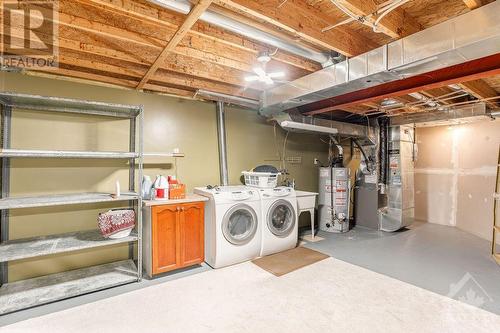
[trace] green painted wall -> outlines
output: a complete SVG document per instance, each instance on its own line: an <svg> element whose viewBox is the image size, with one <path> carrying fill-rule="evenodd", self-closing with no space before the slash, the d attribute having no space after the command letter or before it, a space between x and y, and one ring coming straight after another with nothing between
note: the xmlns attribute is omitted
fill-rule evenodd
<svg viewBox="0 0 500 333"><path fill-rule="evenodd" d="M193 187L219 183L219 172L215 108L214 104L111 88L10 73L0 73L0 90L129 104L143 104L145 111L145 152L170 151L176 147L186 154L186 158L178 159L176 169L173 159L150 158L145 160L145 173L154 177L157 173L178 175L191 192ZM128 121L107 118L70 115L56 115L42 112L14 111L12 126L12 148L95 150L126 150L128 146ZM124 189L128 184L128 165L122 161L26 159L12 161L11 178L12 195L67 193L86 191L113 191L115 181L119 180ZM285 132L276 127L276 137L273 125L252 111L235 108L227 108L226 115L230 184L238 184L242 170L248 170L260 164L271 164L279 166L279 155L282 151ZM11 212L9 235L11 239L81 230L96 229L96 214L112 207L105 204L94 205L71 206L15 210ZM9 280L13 281L60 271L127 258L127 246L116 246L104 249L76 252L69 255L49 256L35 260L9 262ZM317 170L313 163L315 156L326 162L327 147L319 140L319 136L290 133L286 144L286 156L302 158L302 164L287 164L291 177L296 179L298 189L317 190Z"/></svg>

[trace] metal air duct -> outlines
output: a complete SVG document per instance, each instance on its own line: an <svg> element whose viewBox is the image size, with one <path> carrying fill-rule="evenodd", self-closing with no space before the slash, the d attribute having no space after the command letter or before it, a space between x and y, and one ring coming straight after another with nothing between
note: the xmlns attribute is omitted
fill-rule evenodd
<svg viewBox="0 0 500 333"><path fill-rule="evenodd" d="M324 67L332 64L331 60L329 55L281 39L273 35L215 12L207 9L200 17L201 20L227 30L244 36L249 38L291 53L317 62L323 65ZM167 9L187 15L191 9L191 3L187 0L150 0L148 1Z"/></svg>
<svg viewBox="0 0 500 333"><path fill-rule="evenodd" d="M283 85L269 89L263 93L261 104L261 115L272 116L286 110L297 108L307 112L305 105L382 84L395 81L483 58L500 53L500 21L497 16L500 11L500 1L496 1L447 21L409 36L321 70Z"/></svg>
<svg viewBox="0 0 500 333"><path fill-rule="evenodd" d="M243 107L253 110L258 110L259 105L258 101L242 97L229 95L221 93L214 92L200 89L198 89L194 97L199 97L210 100L214 101L218 101Z"/></svg>
<svg viewBox="0 0 500 333"><path fill-rule="evenodd" d="M219 100L216 104L217 129L218 137L219 162L220 174L220 181L222 186L227 186L229 183L227 153L226 126L225 128L225 114L224 103Z"/></svg>
<svg viewBox="0 0 500 333"><path fill-rule="evenodd" d="M299 132L311 132L329 134L336 134L339 132L336 128L321 126L299 122L290 121L288 120L284 120L279 123L281 127L287 130Z"/></svg>
<svg viewBox="0 0 500 333"><path fill-rule="evenodd" d="M307 125L312 125L315 130L311 132L320 132L329 134L333 134L330 130L335 130L337 135L343 137L349 137L358 140L359 144L363 146L368 145L375 145L376 139L370 131L368 126L359 125L342 122L328 120L319 118L309 117L291 113L282 113L278 115L276 115L271 119L276 121L280 126L290 124L303 124L302 129L307 132Z"/></svg>

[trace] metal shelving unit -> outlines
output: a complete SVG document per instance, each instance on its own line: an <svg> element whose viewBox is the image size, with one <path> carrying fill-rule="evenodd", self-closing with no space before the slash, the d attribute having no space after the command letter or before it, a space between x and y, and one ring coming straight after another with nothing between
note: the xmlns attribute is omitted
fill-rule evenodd
<svg viewBox="0 0 500 333"><path fill-rule="evenodd" d="M67 298L140 280L142 276L142 199L138 193L139 181L136 186L136 171L140 181L143 173L143 106L126 105L4 92L0 92L1 120L2 131L0 152L1 168L0 227L0 315ZM26 110L71 113L130 119L129 152L118 152L11 149L11 118L14 108L18 113ZM109 193L86 193L58 194L22 197L10 197L10 162L11 158L61 158L84 159L124 159L129 161L129 192L123 193L118 198ZM130 236L120 239L104 239L97 230L90 230L54 235L9 240L9 210L13 209L67 205L101 203L103 202L125 202L136 209L137 222L135 231ZM58 273L26 280L8 283L8 268L7 263L11 261L108 246L117 244L129 244L129 259L117 262ZM134 262L134 244L137 244L137 258Z"/></svg>

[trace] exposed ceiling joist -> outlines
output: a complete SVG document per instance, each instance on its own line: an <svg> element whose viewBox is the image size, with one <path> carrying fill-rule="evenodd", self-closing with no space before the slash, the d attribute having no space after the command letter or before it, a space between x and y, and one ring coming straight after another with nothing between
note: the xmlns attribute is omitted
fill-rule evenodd
<svg viewBox="0 0 500 333"><path fill-rule="evenodd" d="M214 2L224 7L261 22L265 22L302 39L314 45L330 50L334 50L348 56L354 56L365 52L378 46L378 45L358 32L344 28L344 27L323 33L321 29L324 25L328 24L331 19L325 14L301 0L288 0L282 7L278 8L280 4L281 0L252 1L250 0L214 0Z"/></svg>
<svg viewBox="0 0 500 333"><path fill-rule="evenodd" d="M385 34L394 38L400 38L418 32L424 28L412 17L399 7L395 9L385 16L378 24L378 29ZM378 11L378 7L374 1L358 0L334 0L359 17L365 18L366 22L372 24L377 20L377 15L370 15Z"/></svg>
<svg viewBox="0 0 500 333"><path fill-rule="evenodd" d="M482 80L472 80L474 81L469 81L459 84L462 88L478 99L487 99L499 96L498 95L497 92L485 82ZM497 103L494 101L488 101L487 104L493 107L497 107Z"/></svg>
<svg viewBox="0 0 500 333"><path fill-rule="evenodd" d="M169 54L173 51L195 23L205 10L209 7L213 0L199 0L199 2L193 7L188 15L185 20L175 33L166 46L162 51L158 57L148 70L137 86L137 89L142 89L156 71L164 62Z"/></svg>
<svg viewBox="0 0 500 333"><path fill-rule="evenodd" d="M482 6L483 4L481 0L462 0L469 9L474 9Z"/></svg>
<svg viewBox="0 0 500 333"><path fill-rule="evenodd" d="M154 42L159 41L164 48L163 41L174 34L178 26L182 23L183 15L159 7L155 7L147 3L139 3L132 0L70 0L79 3L78 11L73 10L67 0L60 0L61 11L98 21L102 24L112 25L116 28L128 29L131 34L140 34L145 38L147 33ZM246 62L248 66L252 67L257 53L268 49L268 47L249 40L244 37L218 28L201 21L197 21L188 34L179 44L174 52L186 55L196 54L198 58L205 56L205 60L211 62L228 59L232 62ZM278 62L283 65L290 65L290 72L301 71L302 75L321 69L320 65L310 60L279 51L273 57L273 61ZM92 15L96 10L104 14L102 16ZM85 24L86 20L79 20L78 25ZM125 22L130 23L120 27ZM100 26L99 31L105 29ZM90 28L94 28L94 22ZM82 11L85 7L86 12Z"/></svg>

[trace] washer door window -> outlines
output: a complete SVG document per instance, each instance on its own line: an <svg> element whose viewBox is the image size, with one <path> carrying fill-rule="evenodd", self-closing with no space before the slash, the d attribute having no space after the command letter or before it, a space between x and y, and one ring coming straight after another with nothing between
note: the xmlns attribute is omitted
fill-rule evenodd
<svg viewBox="0 0 500 333"><path fill-rule="evenodd" d="M245 245L253 239L257 230L257 216L253 208L245 204L241 204L233 207L228 211L226 213L222 222L222 232L227 241L235 245Z"/></svg>
<svg viewBox="0 0 500 333"><path fill-rule="evenodd" d="M280 200L273 203L268 212L267 219L268 228L275 236L280 237L285 237L289 236L292 232L294 228L296 221L296 215L293 207L288 201Z"/></svg>

